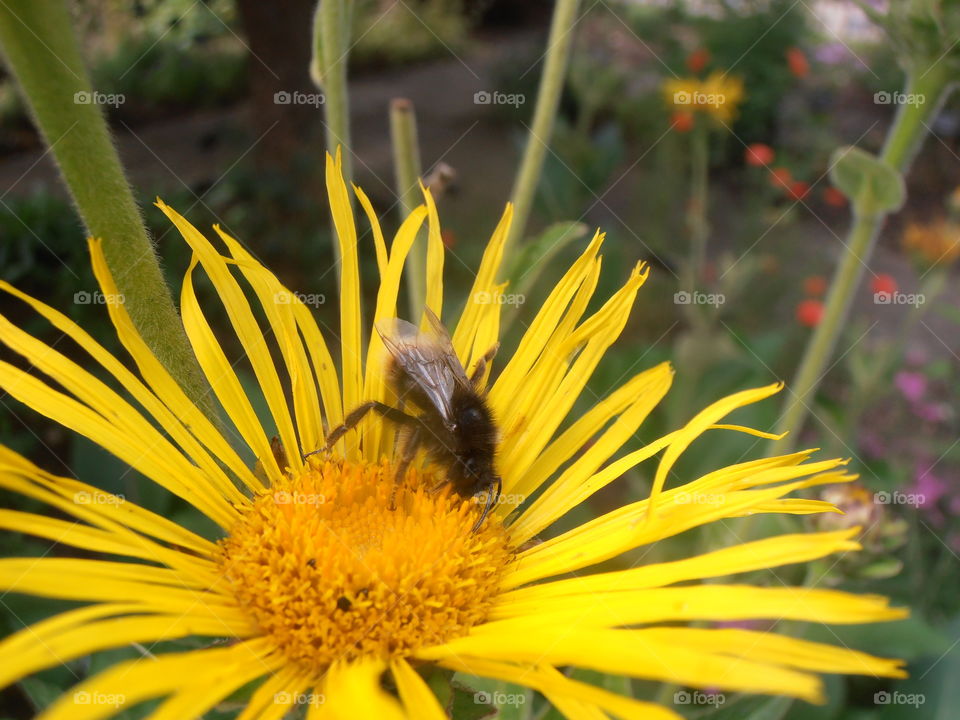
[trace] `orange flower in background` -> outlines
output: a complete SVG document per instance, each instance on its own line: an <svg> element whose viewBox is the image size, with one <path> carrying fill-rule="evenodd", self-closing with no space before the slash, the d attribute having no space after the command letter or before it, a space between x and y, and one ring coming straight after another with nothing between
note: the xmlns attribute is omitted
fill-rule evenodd
<svg viewBox="0 0 960 720"><path fill-rule="evenodd" d="M878 274L873 277L871 281L871 289L874 294L891 295L897 292L898 288L898 284L893 276L886 274Z"/></svg>
<svg viewBox="0 0 960 720"><path fill-rule="evenodd" d="M805 78L809 73L809 62L805 54L798 47L791 47L786 52L786 60L791 73L798 78Z"/></svg>
<svg viewBox="0 0 960 720"><path fill-rule="evenodd" d="M671 123L674 129L683 133L691 131L693 129L695 122L693 113L688 111L679 111L672 114L671 119Z"/></svg>
<svg viewBox="0 0 960 720"><path fill-rule="evenodd" d="M693 52L687 57L686 64L689 71L695 73L699 73L706 67L709 62L711 57L709 51L704 48L699 48Z"/></svg>
<svg viewBox="0 0 960 720"><path fill-rule="evenodd" d="M821 275L814 275L806 277L803 285L805 294L815 297L823 296L827 289L827 282L825 277Z"/></svg>
<svg viewBox="0 0 960 720"><path fill-rule="evenodd" d="M790 183L787 189L788 195L795 200L800 201L804 199L810 192L810 185L806 182L797 180Z"/></svg>
<svg viewBox="0 0 960 720"><path fill-rule="evenodd" d="M775 157L774 151L769 145L762 143L753 143L746 148L744 157L746 164L757 167L768 166L774 161Z"/></svg>
<svg viewBox="0 0 960 720"><path fill-rule="evenodd" d="M817 326L821 320L823 313L824 307L821 301L813 299L807 299L800 302L796 308L796 318L800 325L811 328Z"/></svg>
<svg viewBox="0 0 960 720"><path fill-rule="evenodd" d="M826 204L833 207L841 208L846 206L847 202L846 196L837 187L829 186L823 192L823 199Z"/></svg>
<svg viewBox="0 0 960 720"><path fill-rule="evenodd" d="M771 186L778 189L788 189L793 180L791 172L786 167L779 167L771 170L768 179Z"/></svg>
<svg viewBox="0 0 960 720"><path fill-rule="evenodd" d="M904 249L925 265L950 265L960 257L960 225L940 219L930 223L910 223L905 230L901 238L901 244Z"/></svg>

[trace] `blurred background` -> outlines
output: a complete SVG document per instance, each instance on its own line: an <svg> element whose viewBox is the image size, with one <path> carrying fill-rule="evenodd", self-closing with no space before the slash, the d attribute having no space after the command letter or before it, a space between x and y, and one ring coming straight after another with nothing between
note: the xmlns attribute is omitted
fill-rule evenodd
<svg viewBox="0 0 960 720"><path fill-rule="evenodd" d="M520 268L505 298L505 358L556 280L598 227L607 233L599 299L619 288L637 259L653 266L623 336L593 376L584 409L641 369L671 359L678 372L669 398L632 441L637 446L685 422L708 403L737 390L792 378L841 255L851 219L848 198L830 179L831 153L847 144L877 152L899 103L904 79L889 43L853 2L774 0L655 2L582 2L560 106L527 233L562 227L565 238L542 265ZM960 256L960 105L954 97L932 120L929 136L907 178L907 202L885 225L826 375L797 445L848 458L861 483L825 491L848 515L807 521L808 528L863 524L865 551L814 568L815 584L883 593L914 609L911 620L882 628L815 629L808 635L911 661L912 679L895 684L863 678L829 679L829 707L793 706L786 718L954 717L960 687L944 681L960 672L960 417L960 299L955 262ZM313 0L73 0L72 12L93 82L176 296L189 260L188 248L151 202L158 195L201 229L218 222L311 304L323 324L335 328L338 309L324 180L324 99L309 77ZM416 109L423 176L437 198L448 256L446 284L452 309L460 306L487 239L503 211L529 133L553 3L500 0L365 0L354 3L349 71L354 181L368 193L389 235L400 223L388 117L390 101L407 97ZM0 277L68 313L110 349L118 348L89 266L83 227L8 74L0 75ZM88 442L0 395L0 440L53 472L76 476L194 525L188 510ZM765 441L718 432L699 441L677 471L685 478L764 453ZM50 671L1 693L0 717L26 717L71 680ZM647 493L651 470L636 470L592 499L570 523ZM725 526L649 553L654 560L739 541L737 526ZM676 93L710 91L712 79L733 81L715 112L693 112ZM772 431L783 408L780 398L742 411L736 421ZM0 538L3 555L41 555L51 549L39 540L4 533ZM367 301L376 297L376 266L369 231L361 239L361 269ZM2 601L25 621L48 615L56 605L10 595ZM52 344L58 336L15 303L2 313ZM707 706L675 708L691 717L747 717L747 710ZM688 277L690 237L700 231L707 240L694 273ZM883 703L883 692L923 694L924 704ZM221 305L210 302L211 317L228 327ZM91 658L87 672L116 659Z"/></svg>

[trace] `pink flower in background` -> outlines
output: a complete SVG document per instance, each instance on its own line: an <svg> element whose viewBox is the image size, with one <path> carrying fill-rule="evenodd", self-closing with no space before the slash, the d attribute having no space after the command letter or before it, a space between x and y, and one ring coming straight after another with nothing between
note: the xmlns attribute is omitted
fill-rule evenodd
<svg viewBox="0 0 960 720"><path fill-rule="evenodd" d="M920 401L926 394L928 386L928 382L926 377L923 373L915 371L899 371L894 378L894 384L904 397L904 398L913 403Z"/></svg>
<svg viewBox="0 0 960 720"><path fill-rule="evenodd" d="M915 415L928 422L935 423L939 423L947 420L950 416L950 407L942 403L930 402L919 402L914 404L911 408Z"/></svg>
<svg viewBox="0 0 960 720"><path fill-rule="evenodd" d="M929 355L925 349L918 347L911 347L906 354L906 360L907 364L915 367L924 366L929 362Z"/></svg>
<svg viewBox="0 0 960 720"><path fill-rule="evenodd" d="M917 464L915 479L910 491L917 495L917 507L928 509L933 508L947 493L949 489L948 483L941 477L934 473L931 464L924 462Z"/></svg>
<svg viewBox="0 0 960 720"><path fill-rule="evenodd" d="M873 432L864 430L860 435L859 444L864 453L875 459L883 458L886 454L887 446L883 439L877 434Z"/></svg>

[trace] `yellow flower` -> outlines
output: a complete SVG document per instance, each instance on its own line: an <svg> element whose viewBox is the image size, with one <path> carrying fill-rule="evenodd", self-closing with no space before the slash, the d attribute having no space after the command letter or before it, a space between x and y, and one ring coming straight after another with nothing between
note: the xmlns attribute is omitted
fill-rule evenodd
<svg viewBox="0 0 960 720"><path fill-rule="evenodd" d="M669 78L664 81L662 88L666 101L678 111L692 111L701 112L723 123L728 123L736 117L738 106L744 98L744 89L742 79L737 76L732 76L720 71L715 71L704 79L692 77L680 78Z"/></svg>
<svg viewBox="0 0 960 720"><path fill-rule="evenodd" d="M910 223L905 229L901 239L901 244L906 251L915 256L923 265L950 265L960 257L960 225L940 219L929 223Z"/></svg>
<svg viewBox="0 0 960 720"><path fill-rule="evenodd" d="M7 448L0 448L0 487L42 502L69 519L11 510L0 511L0 526L119 560L44 557L0 559L0 589L84 604L17 632L0 643L0 687L41 670L105 649L198 636L210 639L195 648L122 663L82 680L41 714L45 720L99 718L147 699L163 699L151 718L196 718L240 688L254 687L240 718L279 718L291 703L309 703L309 717L362 718L447 717L416 668L430 665L533 687L570 716L680 718L674 711L570 679L557 668L573 665L608 673L692 686L822 700L820 672L902 677L901 662L766 632L684 626L688 622L756 619L843 623L887 621L905 616L882 598L811 588L697 582L815 559L857 548L857 528L768 538L670 562L597 573L596 564L703 524L758 513L815 513L835 510L824 501L787 497L798 489L851 480L838 460L808 462L810 451L745 462L695 478L675 480L674 464L688 446L705 431L767 434L723 422L728 413L776 393L776 386L741 392L711 404L680 429L628 454L617 453L664 396L673 377L666 363L638 373L583 414L564 421L604 353L620 334L647 270L637 265L622 288L591 314L586 313L600 273L600 233L555 286L515 350L490 383L488 397L502 431L497 460L504 497L478 531L472 531L480 507L441 487L442 469L416 462L394 493L393 429L372 415L325 453L303 459L350 410L368 398L389 401L381 340L361 319L358 238L338 160L327 159L327 186L341 250L339 364L305 304L219 227L220 250L170 207L158 202L194 252L180 295L183 321L197 359L238 436L230 440L192 404L138 335L122 303L107 304L110 318L137 371L131 371L65 315L4 283L1 289L29 305L87 354L67 356L0 317L0 339L50 380L0 362L0 387L11 396L93 441L202 512L220 528L212 539L93 486L46 472ZM366 195L356 194L373 230L373 247L381 279L373 320L394 317L404 261L422 223L428 224L428 308L441 315L444 253L436 210L428 192L388 245ZM651 495L540 543L534 538L625 471L659 454ZM222 302L262 396L250 398L206 319L193 287L200 265ZM453 346L468 369L497 341L502 303L471 301L452 325ZM493 298L512 211L508 206L484 253L469 298ZM90 240L93 268L106 297L117 293L98 240ZM270 412L266 430L253 410L261 402ZM512 500L535 498L517 509Z"/></svg>

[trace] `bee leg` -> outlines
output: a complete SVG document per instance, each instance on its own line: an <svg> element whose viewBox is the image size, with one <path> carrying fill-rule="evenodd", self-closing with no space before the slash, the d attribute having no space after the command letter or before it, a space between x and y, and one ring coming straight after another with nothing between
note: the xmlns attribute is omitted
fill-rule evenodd
<svg viewBox="0 0 960 720"><path fill-rule="evenodd" d="M491 508L495 505L499 498L502 490L502 481L500 477L497 477L497 488L495 492L485 491L482 493L485 498L483 511L473 527L471 532L476 532L480 527L488 515Z"/></svg>
<svg viewBox="0 0 960 720"><path fill-rule="evenodd" d="M407 425L416 422L415 418L386 404L376 401L370 401L359 406L349 413L342 424L331 430L327 436L325 447L310 452L304 455L304 459L316 453L330 450L345 433L352 429L371 411L376 412L389 421L402 425Z"/></svg>
<svg viewBox="0 0 960 720"><path fill-rule="evenodd" d="M396 492L404 477L407 469L415 456L420 444L419 437L420 427L414 427L412 431L402 439L401 443L400 458L397 467L388 507L391 509L396 509Z"/></svg>
<svg viewBox="0 0 960 720"><path fill-rule="evenodd" d="M491 362L496 355L499 348L499 343L496 343L482 356L478 359L470 375L469 379L472 385L479 387L483 379L486 369L487 364Z"/></svg>

